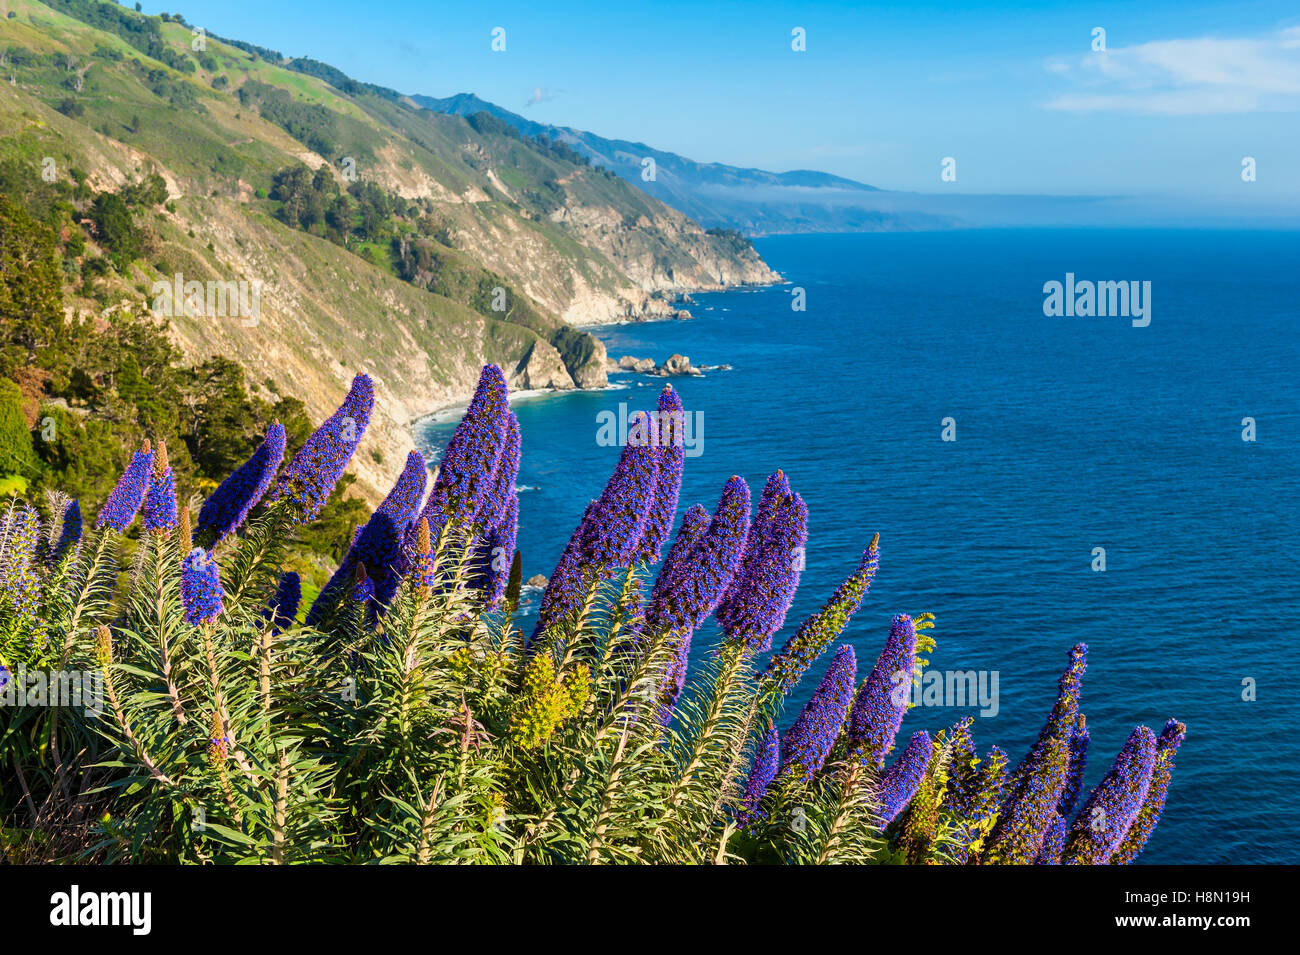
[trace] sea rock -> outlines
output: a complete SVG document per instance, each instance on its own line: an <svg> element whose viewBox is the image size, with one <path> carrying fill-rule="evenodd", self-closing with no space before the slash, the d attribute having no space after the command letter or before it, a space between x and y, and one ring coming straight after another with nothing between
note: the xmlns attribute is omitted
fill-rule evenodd
<svg viewBox="0 0 1300 955"><path fill-rule="evenodd" d="M602 389L609 383L606 376L608 357L604 343L588 332L568 327L564 327L555 331L549 338L549 343L557 349L566 368L577 387L587 389Z"/></svg>
<svg viewBox="0 0 1300 955"><path fill-rule="evenodd" d="M651 374L662 377L691 376L699 376L703 373L692 365L688 357L680 354L674 353L661 365L654 369Z"/></svg>
<svg viewBox="0 0 1300 955"><path fill-rule="evenodd" d="M624 355L618 361L617 366L620 370L647 373L651 372L655 369L656 365L653 359L647 358L639 358Z"/></svg>
<svg viewBox="0 0 1300 955"><path fill-rule="evenodd" d="M558 350L545 341L537 339L518 364L509 383L511 388L517 390L558 389L573 389L575 385Z"/></svg>
<svg viewBox="0 0 1300 955"><path fill-rule="evenodd" d="M566 364L573 380L578 388L591 389L604 388L608 383L605 370L608 359L604 343L590 333L583 333L585 338L584 354L580 360L570 361L566 355Z"/></svg>
<svg viewBox="0 0 1300 955"><path fill-rule="evenodd" d="M626 355L619 358L617 362L609 362L608 367L613 371L635 372L659 377L700 376L705 369L692 366L688 357L674 352L662 365L657 365L653 359ZM730 366L707 366L711 368L730 369Z"/></svg>
<svg viewBox="0 0 1300 955"><path fill-rule="evenodd" d="M527 585L531 587L545 588L548 584L548 579L545 575L537 574L529 578L526 582Z"/></svg>

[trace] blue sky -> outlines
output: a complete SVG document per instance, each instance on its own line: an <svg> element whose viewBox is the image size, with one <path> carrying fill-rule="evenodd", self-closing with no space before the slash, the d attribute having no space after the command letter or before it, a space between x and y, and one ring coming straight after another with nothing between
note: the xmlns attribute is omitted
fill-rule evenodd
<svg viewBox="0 0 1300 955"><path fill-rule="evenodd" d="M271 3L185 0L178 12L215 32L329 62L355 77L407 92L441 96L469 91L532 118L644 142L701 160L773 169L816 168L892 189L989 193L1094 194L1191 197L1232 206L1300 205L1300 6L1293 2L1144 2L951 5L919 2L874 6L820 3L437 3L402 0L277 0ZM949 155L957 160L957 182L940 183L940 162ZM1243 183L1240 164L1247 155L1256 161L1257 181ZM506 29L506 51L491 51L491 30ZM791 30L806 30L806 51L791 50ZM1104 28L1106 52L1092 50L1095 27Z"/></svg>

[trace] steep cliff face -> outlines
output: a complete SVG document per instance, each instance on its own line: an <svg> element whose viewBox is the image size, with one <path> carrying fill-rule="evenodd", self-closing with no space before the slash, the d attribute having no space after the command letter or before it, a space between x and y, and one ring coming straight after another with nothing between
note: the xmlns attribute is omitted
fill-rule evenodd
<svg viewBox="0 0 1300 955"><path fill-rule="evenodd" d="M598 249L609 259L620 264L622 272L642 291L655 295L719 289L739 285L769 284L781 280L747 244L737 248L727 248L718 236L707 234L703 228L680 213L666 206L638 216L629 229L617 208L574 202L556 211L551 218L590 248ZM591 174L588 169L577 175Z"/></svg>
<svg viewBox="0 0 1300 955"><path fill-rule="evenodd" d="M363 450L352 462L361 492L373 500L385 494L407 452L413 448L411 426L418 417L468 395L484 362L500 363L514 387L574 387L556 349L533 330L484 316L467 307L399 281L327 241L289 229L273 219L251 213L228 199L179 199L175 216L163 228L164 242L179 241L193 229L197 241L213 247L201 261L180 260L185 276L218 278L221 274L264 275L257 318L192 316L179 309L170 321L176 338L190 356L223 355L238 360L247 370L250 382L265 390L268 380L280 392L301 398L318 421L334 410L354 373L365 371L376 381L376 410ZM547 384L533 384L527 357L538 346L556 356L557 374Z"/></svg>
<svg viewBox="0 0 1300 955"><path fill-rule="evenodd" d="M430 177L418 178L402 166L403 152L392 147L380 151L368 173L403 194L447 203L445 214L454 224L455 245L469 251L486 267L505 276L541 306L570 324L597 324L652 318L671 318L679 312L673 303L682 293L780 281L780 277L765 265L749 243L734 236L710 234L689 218L601 169L535 147L508 128L477 124L459 117L421 109L399 116L404 128L425 152L454 157L458 165L446 164L464 177L462 192L451 194ZM398 109L391 103L365 104L387 114Z"/></svg>
<svg viewBox="0 0 1300 955"><path fill-rule="evenodd" d="M7 82L0 84L0 160L28 165L37 176L47 156L60 176L73 169L93 191L113 191L156 171L166 183L167 201L147 224L156 241L122 276L106 276L94 301L67 289L73 311L85 315L114 309L150 310L158 282L244 282L261 288L257 321L178 312L170 317L174 337L190 358L225 355L240 361L255 389L301 397L316 419L330 413L357 370L376 378L377 409L367 447L355 462L361 492L373 500L385 492L411 440L411 421L469 395L482 362L498 362L517 389L599 387L605 383L606 354L598 340L571 325L674 315L673 300L684 291L775 280L750 247L705 232L686 217L553 145L419 107L397 93L354 82L325 66L207 37L205 50L192 51L190 26L112 6L106 15L66 0L6 0L0 35ZM273 198L275 175L301 163L341 194L363 187L381 192L399 224L391 243L297 224ZM414 275L404 268L408 230L426 221L437 236L412 233L436 265Z"/></svg>

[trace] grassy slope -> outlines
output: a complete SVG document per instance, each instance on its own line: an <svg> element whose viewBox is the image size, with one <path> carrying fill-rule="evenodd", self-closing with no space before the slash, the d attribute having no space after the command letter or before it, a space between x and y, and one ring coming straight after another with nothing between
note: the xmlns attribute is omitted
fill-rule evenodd
<svg viewBox="0 0 1300 955"><path fill-rule="evenodd" d="M485 317L455 302L414 288L327 241L287 228L255 203L241 202L274 171L307 152L300 144L231 97L205 90L198 79L167 71L175 81L190 84L204 112L178 110L148 90L129 63L146 59L123 41L28 0L10 0L17 18L0 20L3 47L21 47L39 54L68 54L93 64L77 97L86 113L76 121L50 107L72 91L61 86L69 74L49 64L23 69L20 85L0 84L0 156L22 160L38 175L42 157L53 156L61 175L72 165L89 171L97 189L115 188L141 169L159 168L168 180L176 210L150 223L163 241L158 261L137 263L131 279L112 298L143 309L153 282L180 271L188 279L251 279L264 281L261 322L250 329L236 319L175 318L177 340L193 355L226 354L244 363L253 382L273 381L283 391L301 396L318 417L330 411L354 371L365 370L376 376L381 409L368 445L379 452L382 463L362 455L357 462L363 489L371 496L381 491L409 445L408 420L466 393L482 361L498 361L509 370L538 336L527 328ZM279 78L322 103L332 103L360 126L374 122L317 80L255 61L247 54L210 41L209 48L227 71L242 68L264 80ZM97 46L119 50L125 59L111 63L91 56ZM73 299L78 311L98 311L100 303ZM461 257L467 275L478 266ZM164 32L183 31L170 23Z"/></svg>
<svg viewBox="0 0 1300 955"><path fill-rule="evenodd" d="M627 185L506 136L478 134L464 119L419 109L367 92L350 96L316 78L283 67L208 37L206 52L216 66L186 75L144 55L124 40L32 0L2 0L0 50L28 50L38 61L0 67L0 104L0 159L18 159L38 174L42 157L53 157L61 176L71 167L86 171L95 190L111 190L152 169L164 174L173 202L152 224L163 247L113 291L114 304L143 310L153 282L181 272L188 278L263 281L262 322L252 329L233 319L175 319L176 335L191 355L228 354L246 364L252 380L301 396L316 416L329 412L353 370L368 370L377 378L381 402L372 440L385 463L359 460L361 487L370 497L382 492L409 442L408 420L467 392L482 361L498 361L509 373L538 337L552 338L564 318L594 320L634 310L654 284L647 273L698 270L704 286L717 268L704 262L715 249L693 259L691 223ZM441 290L458 296L498 274L532 300L504 322L408 284L325 240L290 229L270 216L274 204L256 197L277 170L299 160L318 167L324 160L238 98L237 88L250 81L274 86L332 113L340 154L354 157L360 176L408 198L431 198L451 227L456 249L442 249L448 270ZM192 31L176 22L160 25L170 50L188 54ZM74 120L54 108L69 97L85 110ZM104 301L71 300L78 312L103 311ZM211 86L218 75L230 81L220 92Z"/></svg>

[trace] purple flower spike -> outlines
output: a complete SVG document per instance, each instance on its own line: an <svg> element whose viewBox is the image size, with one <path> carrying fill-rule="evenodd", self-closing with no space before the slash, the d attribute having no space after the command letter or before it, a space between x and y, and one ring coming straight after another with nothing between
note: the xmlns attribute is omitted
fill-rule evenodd
<svg viewBox="0 0 1300 955"><path fill-rule="evenodd" d="M648 516L654 503L661 455L656 418L639 411L630 420L629 435L614 472L596 502L582 545L584 563L603 568L620 568L631 563L637 552Z"/></svg>
<svg viewBox="0 0 1300 955"><path fill-rule="evenodd" d="M654 500L647 516L634 561L651 565L659 561L663 544L667 540L678 506L684 463L685 415L680 398L670 385L665 385L657 406L657 425L660 453L658 478L654 493Z"/></svg>
<svg viewBox="0 0 1300 955"><path fill-rule="evenodd" d="M272 500L289 499L301 508L300 522L305 523L315 519L323 508L361 440L373 412L374 390L372 379L366 374L357 374L342 404L307 440L290 463L272 493Z"/></svg>
<svg viewBox="0 0 1300 955"><path fill-rule="evenodd" d="M702 505L694 505L685 512L675 539L651 593L650 607L663 606L667 598L670 582L676 579L679 574L688 572L688 558L707 532L711 519L709 512ZM671 721L676 702L684 688L693 633L693 629L676 632L672 638L673 659L669 662L660 691L659 721L666 727Z"/></svg>
<svg viewBox="0 0 1300 955"><path fill-rule="evenodd" d="M487 607L495 607L504 597L516 545L518 526L518 497L512 494L503 517L488 533L483 546L483 571L479 583Z"/></svg>
<svg viewBox="0 0 1300 955"><path fill-rule="evenodd" d="M1142 851L1159 821L1165 805L1177 751L1186 737L1186 725L1171 719L1165 726L1157 743L1157 751L1147 795L1138 814L1118 848L1110 856L1109 865L1128 865Z"/></svg>
<svg viewBox="0 0 1300 955"><path fill-rule="evenodd" d="M78 500L74 499L67 504L62 517L59 537L50 556L51 567L55 567L67 557L75 561L79 553L82 539L83 525L82 514Z"/></svg>
<svg viewBox="0 0 1300 955"><path fill-rule="evenodd" d="M1062 859L1064 863L1073 865L1106 864L1114 851L1123 841L1147 798L1157 753L1157 741L1154 733L1147 726L1139 726L1134 730L1109 771L1081 808L1079 814L1071 828Z"/></svg>
<svg viewBox="0 0 1300 955"><path fill-rule="evenodd" d="M153 456L149 442L145 441L140 451L134 453L130 462L106 501L97 518L96 528L110 527L120 533L125 533L135 518L142 505L153 468Z"/></svg>
<svg viewBox="0 0 1300 955"><path fill-rule="evenodd" d="M842 727L852 699L856 678L856 658L851 645L842 644L816 690L782 741L782 772L795 775L805 782L821 769Z"/></svg>
<svg viewBox="0 0 1300 955"><path fill-rule="evenodd" d="M418 451L412 450L408 454L403 470L389 493L360 532L352 548L359 560L366 565L368 572L375 578L393 577L402 542L415 520L423 499L428 477L428 469L424 458Z"/></svg>
<svg viewBox="0 0 1300 955"><path fill-rule="evenodd" d="M1086 671L1088 646L1081 643L1072 648L1069 653L1069 662L1058 683L1058 697L1038 738L1028 754L1011 775L1008 782L1009 790L1015 791L1030 764L1051 738L1059 738L1068 742L1078 723L1082 676Z"/></svg>
<svg viewBox="0 0 1300 955"><path fill-rule="evenodd" d="M673 635L673 657L668 663L660 689L658 715L660 724L666 727L672 722L676 703L684 689L688 670L691 645L694 631L688 630Z"/></svg>
<svg viewBox="0 0 1300 955"><path fill-rule="evenodd" d="M1081 792L1082 780L1086 765L1089 736L1084 717L1081 713L1075 726L1071 731L1068 742L1069 763L1064 787L1058 804L1056 816L1045 834L1042 847L1035 864L1060 864L1068 830L1068 823Z"/></svg>
<svg viewBox="0 0 1300 955"><path fill-rule="evenodd" d="M264 440L246 462L224 480L203 505L198 516L197 529L212 533L215 544L241 526L251 509L261 501L281 464L286 447L286 435L283 425L277 422L269 427Z"/></svg>
<svg viewBox="0 0 1300 955"><path fill-rule="evenodd" d="M160 442L154 462L154 469L149 484L143 508L143 516L146 529L153 532L167 534L177 524L177 506L174 476L168 460L165 443Z"/></svg>
<svg viewBox="0 0 1300 955"><path fill-rule="evenodd" d="M484 501L490 493L506 439L509 411L507 386L500 368L490 363L483 368L475 392L461 421L457 426L441 458L438 476L421 516L427 520L435 539L448 519L466 523L478 521L483 517Z"/></svg>
<svg viewBox="0 0 1300 955"><path fill-rule="evenodd" d="M168 531L175 527L177 519L176 492L173 471L169 466L161 475L156 475L151 480L143 510L145 527L151 531Z"/></svg>
<svg viewBox="0 0 1300 955"><path fill-rule="evenodd" d="M750 525L743 562L715 614L729 640L744 643L757 653L770 648L772 636L782 627L799 583L807 534L808 511L798 494L791 495L783 472L778 472L769 479L762 496L754 522Z"/></svg>
<svg viewBox="0 0 1300 955"><path fill-rule="evenodd" d="M812 664L838 637L859 607L869 589L879 564L878 534L875 536L853 575L844 580L831 598L818 613L807 619L768 664L764 675L773 682L778 692L784 695L797 685L803 674Z"/></svg>
<svg viewBox="0 0 1300 955"><path fill-rule="evenodd" d="M670 581L683 570L689 556L707 531L711 518L709 511L703 505L691 505L683 515L677 534L652 588L650 600L651 606L667 599Z"/></svg>
<svg viewBox="0 0 1300 955"><path fill-rule="evenodd" d="M373 581L365 574L364 565L358 564L356 568L356 575L349 597L352 602L363 606L370 604L375 596L375 589Z"/></svg>
<svg viewBox="0 0 1300 955"><path fill-rule="evenodd" d="M763 816L759 806L770 784L776 776L779 766L779 737L775 726L769 719L759 740L752 768L746 783L737 817L738 825L743 828Z"/></svg>
<svg viewBox="0 0 1300 955"><path fill-rule="evenodd" d="M1030 865L1037 860L1070 781L1071 741L1079 722L1079 705L1082 676L1086 670L1087 646L1079 643L1069 652L1069 662L1059 681L1058 697L1037 741L1006 782L1001 810L988 841L988 856L991 861Z"/></svg>
<svg viewBox="0 0 1300 955"><path fill-rule="evenodd" d="M517 540L519 503L516 485L520 461L521 439L518 418L512 413L508 413L504 441L490 493L484 499L482 523L485 531L476 544L474 560L479 567L473 585L481 590L487 607L495 607L504 596Z"/></svg>
<svg viewBox="0 0 1300 955"><path fill-rule="evenodd" d="M1048 831L1058 815L1056 808L1066 783L1069 763L1068 738L1050 735L1044 745L1033 750L1006 786L1006 795L987 843L987 856L990 862L1013 864L1031 864L1038 858Z"/></svg>
<svg viewBox="0 0 1300 955"><path fill-rule="evenodd" d="M1057 811L1067 820L1072 815L1082 788L1082 780L1086 767L1086 761L1090 738L1084 717L1081 713L1071 734L1069 742L1070 762L1066 785Z"/></svg>
<svg viewBox="0 0 1300 955"><path fill-rule="evenodd" d="M182 561L180 590L187 622L195 626L214 620L223 612L223 593L218 566L210 554L201 548L196 548Z"/></svg>
<svg viewBox="0 0 1300 955"><path fill-rule="evenodd" d="M857 694L850 717L848 733L850 744L867 761L879 768L893 748L911 695L916 657L916 631L912 618L906 614L894 617L889 637L872 671Z"/></svg>
<svg viewBox="0 0 1300 955"><path fill-rule="evenodd" d="M521 453L521 437L518 419L513 413L507 411L504 442L489 491L485 496L476 521L490 531L506 519L506 513L512 500L517 504L517 493L516 489Z"/></svg>
<svg viewBox="0 0 1300 955"><path fill-rule="evenodd" d="M30 624L38 622L41 582L36 568L40 533L38 512L24 504L10 504L0 521L0 608L7 610L12 617Z"/></svg>
<svg viewBox="0 0 1300 955"><path fill-rule="evenodd" d="M360 565L367 569L372 593L381 605L390 602L400 580L397 564L401 550L401 543L414 519L424 494L428 471L423 456L417 451L411 451L402 472L389 493L365 525L358 529L351 545L334 573L318 595L306 617L306 622L310 627L319 624L353 584Z"/></svg>
<svg viewBox="0 0 1300 955"><path fill-rule="evenodd" d="M594 578L592 571L583 565L580 558L581 546L594 506L593 502L588 505L578 526L575 530L550 577L541 601L538 618L531 640L537 640L545 630L562 622L579 609Z"/></svg>
<svg viewBox="0 0 1300 955"><path fill-rule="evenodd" d="M1041 865L1061 865L1061 857L1065 846L1068 827L1067 818L1058 811L1054 815L1044 835L1043 842L1034 864Z"/></svg>
<svg viewBox="0 0 1300 955"><path fill-rule="evenodd" d="M272 634L277 634L292 627L297 615L301 598L301 583L299 573L292 571L286 571L281 576L276 592L273 596L265 613L266 618L272 621Z"/></svg>
<svg viewBox="0 0 1300 955"><path fill-rule="evenodd" d="M750 502L749 489L741 478L733 476L724 487L719 503L706 530L694 546L671 568L661 569L647 616L648 622L654 627L683 631L696 629L712 611L724 594L740 562L748 529ZM671 571L665 579L665 570Z"/></svg>
<svg viewBox="0 0 1300 955"><path fill-rule="evenodd" d="M933 744L928 733L923 730L914 733L903 752L881 777L877 791L880 825L882 830L906 808L918 790L933 752Z"/></svg>

